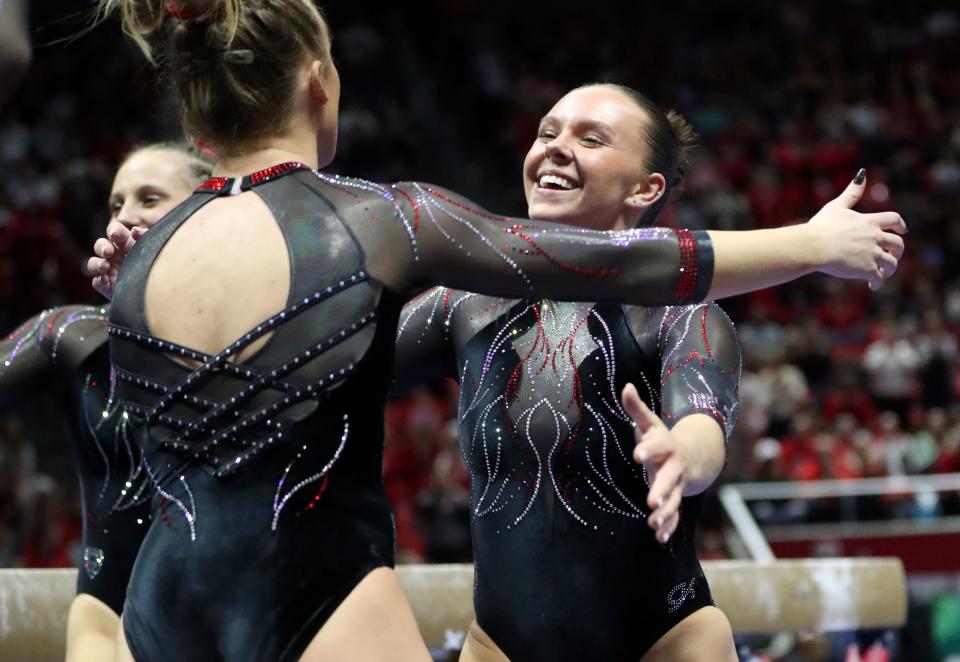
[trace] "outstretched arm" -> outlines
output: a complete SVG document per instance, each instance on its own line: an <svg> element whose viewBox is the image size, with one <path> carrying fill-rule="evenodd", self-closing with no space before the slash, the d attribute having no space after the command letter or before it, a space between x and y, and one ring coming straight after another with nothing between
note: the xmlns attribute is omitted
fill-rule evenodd
<svg viewBox="0 0 960 662"><path fill-rule="evenodd" d="M708 299L717 299L784 283L812 272L821 272L841 278L867 281L871 289L878 289L896 270L904 249L902 234L906 234L906 224L897 212L860 213L851 209L860 199L865 189L865 172L861 170L840 196L828 203L807 223L781 228L743 232L730 231L709 233L713 242L716 262L714 284Z"/></svg>
<svg viewBox="0 0 960 662"><path fill-rule="evenodd" d="M780 284L817 271L843 278L866 280L874 290L894 273L903 250L904 222L896 212L864 214L851 210L862 194L865 180L859 175L839 197L826 205L809 223L769 230L697 233L657 228L604 232L490 214L459 195L440 188L412 183L383 187L362 181L357 190L376 189L377 197L387 200L398 223L396 227L379 226L411 247L413 260L391 238L388 249L409 264L409 268L388 267L381 279L399 291L413 291L440 284L456 289L512 298L534 295L566 300L613 301L643 305L664 305L727 297ZM138 237L118 223L109 225L107 238L98 240L86 268L96 289L110 299L119 267Z"/></svg>
<svg viewBox="0 0 960 662"><path fill-rule="evenodd" d="M569 226L492 215L449 191L421 184L406 184L393 187L401 204L401 216L416 254L411 281L415 283L440 283L453 288L506 297L535 295L567 300L606 300L644 305L666 305L729 296L782 283L815 271L868 281L874 289L895 271L904 243L897 233L905 232L905 224L896 212L861 214L851 209L862 193L864 182L855 180L840 197L829 203L808 223L770 230L698 233L653 227L619 232L597 232Z"/></svg>
<svg viewBox="0 0 960 662"><path fill-rule="evenodd" d="M413 257L400 279L409 287L420 288L436 282L452 289L515 299L530 296L582 301L618 301L649 305L700 300L707 294L713 274L713 251L707 234L661 228L647 228L616 232L600 232L566 225L493 215L468 200L446 189L419 183L403 183L390 188L395 197L397 218L406 230Z"/></svg>

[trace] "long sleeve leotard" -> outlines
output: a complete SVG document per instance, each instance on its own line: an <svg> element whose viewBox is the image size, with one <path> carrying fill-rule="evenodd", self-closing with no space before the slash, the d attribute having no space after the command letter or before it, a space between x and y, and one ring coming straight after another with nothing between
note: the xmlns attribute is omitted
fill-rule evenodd
<svg viewBox="0 0 960 662"><path fill-rule="evenodd" d="M149 484L141 467L139 450L128 436L128 421L118 403L115 378L111 372L107 342L107 308L75 305L50 309L26 322L0 342L0 407L9 408L42 393L55 395L63 410L50 414L63 417L72 432L72 446L81 493L83 524L83 549L76 591L96 597L119 615L125 598L127 582L149 520Z"/></svg>
<svg viewBox="0 0 960 662"><path fill-rule="evenodd" d="M712 249L707 235L658 230L600 233L492 215L450 192L417 183L382 186L361 180L317 174L298 164L286 164L239 179L211 178L136 244L121 272L110 313L111 352L123 400L157 494L155 516L134 569L123 619L133 656L153 660L296 660L332 611L372 568L393 565L393 524L381 477L384 405L401 303L430 285L440 284L506 296L538 295L651 304L703 299L712 279ZM150 269L167 240L200 208L221 196L251 191L270 209L287 243L291 273L288 305L213 356L151 336L144 312L144 293ZM248 344L269 333L265 346L244 362L231 359Z"/></svg>
<svg viewBox="0 0 960 662"><path fill-rule="evenodd" d="M659 544L646 520L648 483L642 467L633 462L634 432L619 396L626 382L634 382L645 401L670 426L695 412L713 417L728 435L735 419L739 373L739 343L728 319L716 304L658 307L561 302L539 299L507 300L436 287L407 305L401 317L397 353L397 380L403 388L429 377L454 376L460 380L459 440L471 477L472 530L475 564L475 609L478 622L513 662L548 660L562 662L592 659L635 662L668 630L698 608L711 604L710 592L695 553L694 528L702 496L684 498L679 528L667 545Z"/></svg>

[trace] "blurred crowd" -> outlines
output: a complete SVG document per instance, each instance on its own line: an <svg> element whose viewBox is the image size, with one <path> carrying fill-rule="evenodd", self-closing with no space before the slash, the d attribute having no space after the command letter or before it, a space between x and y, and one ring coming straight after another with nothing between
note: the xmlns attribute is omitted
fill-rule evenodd
<svg viewBox="0 0 960 662"><path fill-rule="evenodd" d="M598 79L628 83L688 117L701 137L681 194L660 218L665 225L722 229L771 227L808 218L846 184L860 166L868 168L868 187L860 210L898 209L909 224L909 249L896 276L877 294L862 285L817 277L722 303L739 328L744 354L740 410L723 481L810 480L960 471L960 119L960 8L950 2L872 3L862 0L765 3L679 0L665 4L597 2L571 9L495 1L437 0L375 13L327 2L344 89L339 157L329 170L383 180L418 179L446 185L499 212L523 214L520 163L535 134L538 118L568 87ZM49 305L97 300L77 269L94 236L105 225L107 192L118 158L134 144L174 134L170 101L112 24L68 43L51 43L79 29L64 16L89 5L77 2L34 3L35 64L0 119L0 332ZM402 559L463 562L470 560L468 479L456 443L456 399L452 385L441 383L414 392L388 409L385 476L395 511ZM49 420L40 425L30 410L0 418L0 565L69 565L79 533L75 487L50 462L69 464L69 449ZM950 499L933 507L951 513Z"/></svg>

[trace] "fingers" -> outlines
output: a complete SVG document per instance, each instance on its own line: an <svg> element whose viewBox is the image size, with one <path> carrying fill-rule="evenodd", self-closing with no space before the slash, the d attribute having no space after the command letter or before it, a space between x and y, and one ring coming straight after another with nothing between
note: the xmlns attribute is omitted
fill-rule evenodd
<svg viewBox="0 0 960 662"><path fill-rule="evenodd" d="M647 504L651 509L661 509L668 505L669 498L682 479L683 472L681 462L674 460L668 460L657 468L655 476L648 493Z"/></svg>
<svg viewBox="0 0 960 662"><path fill-rule="evenodd" d="M633 418L635 422L642 417L641 400L635 386L631 383L627 383L622 391L621 400L623 406L626 412Z"/></svg>
<svg viewBox="0 0 960 662"><path fill-rule="evenodd" d="M658 541L662 544L666 544L673 535L679 523L680 516L679 507L665 519L659 521L659 526L655 527L655 535Z"/></svg>
<svg viewBox="0 0 960 662"><path fill-rule="evenodd" d="M660 418L650 410L640 397L635 387L632 383L628 383L624 388L622 394L622 403L625 410L635 422L638 428L642 433L650 429L650 428L661 424Z"/></svg>
<svg viewBox="0 0 960 662"><path fill-rule="evenodd" d="M877 257L877 267L878 271L884 279L888 278L896 272L898 264L898 260L891 254L884 252Z"/></svg>
<svg viewBox="0 0 960 662"><path fill-rule="evenodd" d="M663 461L673 452L674 446L668 435L658 434L648 434L641 437L640 442L635 446L633 454L634 459L638 464Z"/></svg>
<svg viewBox="0 0 960 662"><path fill-rule="evenodd" d="M107 238L119 248L122 250L128 250L132 247L133 239L131 231L121 223L114 221L109 224L107 228Z"/></svg>
<svg viewBox="0 0 960 662"><path fill-rule="evenodd" d="M91 257L85 263L82 270L84 275L90 277L95 277L109 273L110 265L109 261L96 257Z"/></svg>
<svg viewBox="0 0 960 662"><path fill-rule="evenodd" d="M93 289L109 300L112 300L113 292L113 281L108 275L101 275L92 279L92 283Z"/></svg>
<svg viewBox="0 0 960 662"><path fill-rule="evenodd" d="M123 259L145 232L145 228L138 228L129 229L121 223L114 221L107 226L106 237L98 239L94 245L94 252L97 257L92 257L87 260L85 267L86 275L93 276L92 285L95 290L108 299L112 299L118 269Z"/></svg>
<svg viewBox="0 0 960 662"><path fill-rule="evenodd" d="M883 283L897 271L898 261L893 255L882 251L876 258L876 267L874 272L867 279L870 289L875 291L882 287Z"/></svg>
<svg viewBox="0 0 960 662"><path fill-rule="evenodd" d="M875 222L882 230L893 232L899 235L906 234L908 230L905 222L898 212L891 211L870 213L863 215L866 219Z"/></svg>
<svg viewBox="0 0 960 662"><path fill-rule="evenodd" d="M861 168L847 187L833 202L849 209L855 206L862 196L865 189L865 169Z"/></svg>
<svg viewBox="0 0 960 662"><path fill-rule="evenodd" d="M879 244L883 249L899 260L902 256L904 251L904 240L898 235L888 232L884 232L879 240Z"/></svg>
<svg viewBox="0 0 960 662"><path fill-rule="evenodd" d="M108 260L113 257L116 252L116 247L108 238L101 238L96 240L94 247L94 253L101 258Z"/></svg>
<svg viewBox="0 0 960 662"><path fill-rule="evenodd" d="M682 500L682 487L679 479L664 499L659 503L663 504L654 510L648 518L648 524L655 532L657 540L662 543L666 543L674 533L679 521L680 511Z"/></svg>

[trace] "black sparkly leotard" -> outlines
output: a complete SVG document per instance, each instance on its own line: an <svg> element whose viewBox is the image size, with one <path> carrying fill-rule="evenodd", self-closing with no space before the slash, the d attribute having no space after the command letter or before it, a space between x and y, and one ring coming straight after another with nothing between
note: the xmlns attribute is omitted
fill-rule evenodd
<svg viewBox="0 0 960 662"><path fill-rule="evenodd" d="M110 316L111 351L123 399L157 494L155 516L134 569L123 617L127 640L137 660L295 660L328 617L371 568L393 565L394 528L381 477L384 403L402 302L434 283L507 296L538 295L595 298L599 288L612 297L646 304L703 298L712 278L712 249L707 236L658 231L597 233L491 215L449 192L414 183L389 186L318 174L298 164L286 164L239 179L213 178L154 227L131 252L120 275ZM292 274L288 305L213 356L150 336L143 295L151 266L167 241L197 210L223 196L251 191L270 209L287 244ZM240 364L230 358L265 333L273 333L262 349Z"/></svg>
<svg viewBox="0 0 960 662"><path fill-rule="evenodd" d="M398 380L406 385L432 371L460 377L459 438L471 476L472 533L475 558L475 607L478 623L513 662L597 660L635 662L670 628L712 599L696 555L693 537L701 496L684 498L679 528L667 545L660 545L646 521L648 484L642 467L633 462L634 432L619 397L626 382L634 382L645 401L670 427L687 414L704 413L716 419L728 434L734 422L739 374L739 344L731 323L716 304L650 308L537 300L502 300L437 287L408 304L401 318L397 352Z"/></svg>
<svg viewBox="0 0 960 662"><path fill-rule="evenodd" d="M105 308L86 306L67 306L48 310L26 322L0 343L0 406L9 408L41 393L55 394L62 404L62 415L70 426L82 501L83 527L83 552L76 591L96 597L119 615L125 599L127 584L140 544L148 528L149 512L149 484L141 468L140 453L128 435L128 424L116 397L116 384L110 369Z"/></svg>

